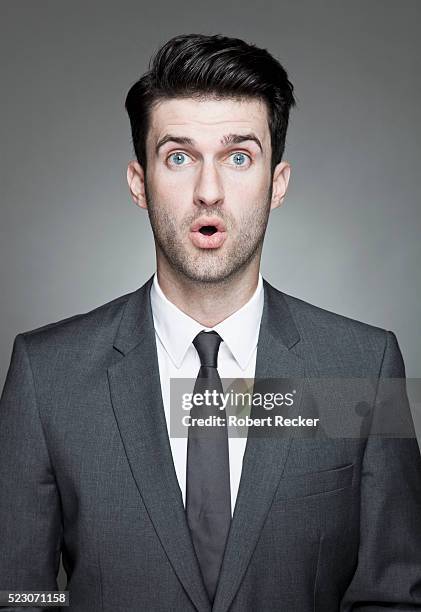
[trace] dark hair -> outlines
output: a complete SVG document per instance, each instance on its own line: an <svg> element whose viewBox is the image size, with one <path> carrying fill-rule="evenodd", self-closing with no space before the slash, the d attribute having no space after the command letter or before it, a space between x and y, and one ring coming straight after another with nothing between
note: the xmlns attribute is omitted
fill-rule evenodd
<svg viewBox="0 0 421 612"><path fill-rule="evenodd" d="M290 108L295 105L292 85L284 68L268 51L247 43L240 39L216 35L191 34L175 36L159 49L149 64L149 69L130 89L126 98L125 106L130 119L134 150L138 161L146 171L146 141L150 111L156 101L180 97L209 97L261 98L267 103L272 149L272 171L283 155Z"/></svg>

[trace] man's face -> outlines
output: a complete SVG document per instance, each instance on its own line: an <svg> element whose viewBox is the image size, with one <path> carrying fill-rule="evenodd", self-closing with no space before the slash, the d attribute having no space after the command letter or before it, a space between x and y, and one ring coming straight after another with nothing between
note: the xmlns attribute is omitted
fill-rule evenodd
<svg viewBox="0 0 421 612"><path fill-rule="evenodd" d="M196 282L220 282L245 268L252 259L260 256L270 209L280 204L286 190L289 172L289 165L284 161L276 167L272 182L271 169L271 145L266 105L260 100L207 99L203 100L178 98L159 102L152 110L146 144L147 158L147 173L134 161L129 165L128 180L133 197L138 205L148 210L157 249L157 256L165 259L172 269Z"/></svg>

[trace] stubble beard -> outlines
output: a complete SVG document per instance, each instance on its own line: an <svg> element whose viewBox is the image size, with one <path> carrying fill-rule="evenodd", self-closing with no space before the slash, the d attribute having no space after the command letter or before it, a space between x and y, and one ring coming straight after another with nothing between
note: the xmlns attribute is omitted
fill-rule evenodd
<svg viewBox="0 0 421 612"><path fill-rule="evenodd" d="M150 221L156 244L161 251L170 266L179 274L191 281L204 284L213 283L223 283L245 270L252 259L260 254L266 230L270 210L271 188L267 195L264 205L258 203L247 212L243 213L237 222L224 211L216 207L212 209L205 207L188 216L177 226L175 220L166 207L153 201L149 192L147 192L148 212ZM226 224L227 237L223 245L216 249L199 249L193 246L189 238L189 231L192 223L201 216L210 216L210 214L217 216Z"/></svg>

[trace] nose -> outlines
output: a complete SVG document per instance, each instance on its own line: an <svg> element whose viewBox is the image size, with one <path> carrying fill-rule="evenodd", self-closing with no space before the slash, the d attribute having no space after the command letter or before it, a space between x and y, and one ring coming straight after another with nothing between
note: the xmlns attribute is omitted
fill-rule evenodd
<svg viewBox="0 0 421 612"><path fill-rule="evenodd" d="M198 174L193 196L194 198L194 203L198 206L210 206L221 205L224 199L222 182L217 170L217 169L212 161L206 162L204 160L199 174Z"/></svg>

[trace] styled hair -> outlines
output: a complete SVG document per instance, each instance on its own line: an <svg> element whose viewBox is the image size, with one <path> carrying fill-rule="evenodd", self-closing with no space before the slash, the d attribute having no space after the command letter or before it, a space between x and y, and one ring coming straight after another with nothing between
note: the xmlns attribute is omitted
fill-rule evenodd
<svg viewBox="0 0 421 612"><path fill-rule="evenodd" d="M284 68L267 50L245 42L240 39L216 35L190 34L176 36L164 44L151 59L148 70L130 89L126 98L125 105L130 121L134 151L140 165L146 170L146 139L149 126L150 113L155 103L167 99L180 98L255 98L263 100L267 105L272 152L271 165L273 169L281 161L284 150L290 110L295 104L292 85Z"/></svg>

